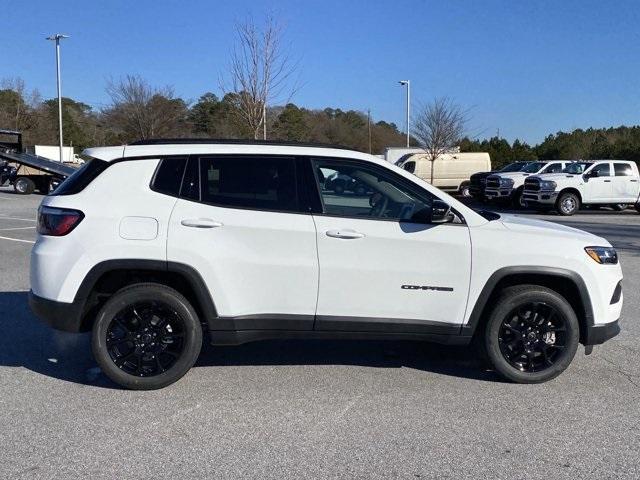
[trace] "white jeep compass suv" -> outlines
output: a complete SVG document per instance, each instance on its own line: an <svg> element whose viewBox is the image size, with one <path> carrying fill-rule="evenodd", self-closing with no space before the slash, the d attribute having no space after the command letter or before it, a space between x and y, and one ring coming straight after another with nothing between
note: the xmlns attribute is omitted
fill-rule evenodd
<svg viewBox="0 0 640 480"><path fill-rule="evenodd" d="M545 222L473 210L406 171L373 156L345 149L258 142L158 140L86 150L91 160L43 200L39 210L38 236L32 252L30 305L36 314L55 328L69 332L92 331L92 345L96 360L106 375L123 387L153 390L173 383L186 373L199 356L203 335L214 345L227 345L271 338L411 339L461 345L474 342L496 371L513 382L536 383L554 378L567 368L581 342L587 351L617 334L622 305L621 270L615 250L605 239L571 228ZM337 172L365 188L340 191L327 188L323 172Z"/></svg>

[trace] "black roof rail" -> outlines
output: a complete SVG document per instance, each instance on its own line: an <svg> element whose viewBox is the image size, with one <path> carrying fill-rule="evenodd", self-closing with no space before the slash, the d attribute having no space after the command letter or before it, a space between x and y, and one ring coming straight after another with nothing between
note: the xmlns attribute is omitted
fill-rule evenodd
<svg viewBox="0 0 640 480"><path fill-rule="evenodd" d="M266 140L230 139L206 138L159 138L155 139L140 140L127 144L131 146L148 145L188 144L223 144L246 145L263 145L286 146L312 147L323 148L329 148L358 151L352 148L340 145L316 143L310 143L290 141Z"/></svg>

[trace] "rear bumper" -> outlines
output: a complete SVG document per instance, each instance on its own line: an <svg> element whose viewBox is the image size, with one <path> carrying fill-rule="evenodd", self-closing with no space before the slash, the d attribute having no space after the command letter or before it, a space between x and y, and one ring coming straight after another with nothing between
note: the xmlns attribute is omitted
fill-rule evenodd
<svg viewBox="0 0 640 480"><path fill-rule="evenodd" d="M599 345L619 334L621 330L619 324L619 320L616 320L610 323L593 325L588 326L587 329L584 341L584 345Z"/></svg>
<svg viewBox="0 0 640 480"><path fill-rule="evenodd" d="M33 313L41 320L55 329L67 332L81 332L82 312L83 306L79 303L70 303L60 302L40 297L29 291L29 306Z"/></svg>

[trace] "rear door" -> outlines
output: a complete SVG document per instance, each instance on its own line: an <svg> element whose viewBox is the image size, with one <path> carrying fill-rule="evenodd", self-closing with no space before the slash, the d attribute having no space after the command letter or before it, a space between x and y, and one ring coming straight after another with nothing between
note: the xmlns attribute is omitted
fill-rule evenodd
<svg viewBox="0 0 640 480"><path fill-rule="evenodd" d="M319 212L313 215L317 230L318 255L320 264L320 280L316 324L316 330L369 331L428 333L457 333L463 320L469 286L471 263L471 248L469 230L465 224L425 224L412 221L413 214L424 208L430 208L434 197L419 186L389 169L367 162L357 160L318 158L312 160L312 172L317 179L324 168L349 176L367 187L363 193L344 192L340 194L323 187L322 182L315 180L320 199Z"/></svg>
<svg viewBox="0 0 640 480"><path fill-rule="evenodd" d="M296 160L292 157L255 155L232 156L206 156L190 158L179 199L171 215L167 255L169 261L183 263L196 268L204 280L213 298L218 316L230 319L225 324L241 330L286 329L312 329L316 305L318 282L318 264L314 223L310 213L303 213L299 195Z"/></svg>
<svg viewBox="0 0 640 480"><path fill-rule="evenodd" d="M637 200L639 195L640 187L639 179L630 163L626 162L613 162L614 174L612 181L613 197L616 199L617 203L635 203Z"/></svg>

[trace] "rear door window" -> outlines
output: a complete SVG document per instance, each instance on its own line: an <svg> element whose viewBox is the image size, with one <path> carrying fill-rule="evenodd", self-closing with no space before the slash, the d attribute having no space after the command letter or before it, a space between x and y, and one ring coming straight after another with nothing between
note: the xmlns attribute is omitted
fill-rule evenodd
<svg viewBox="0 0 640 480"><path fill-rule="evenodd" d="M201 202L226 207L288 212L300 212L297 188L296 171L296 161L294 157L265 156L218 156L200 158L200 164Z"/></svg>
<svg viewBox="0 0 640 480"><path fill-rule="evenodd" d="M632 168L630 164L622 163L614 163L615 176L633 176L633 172Z"/></svg>

